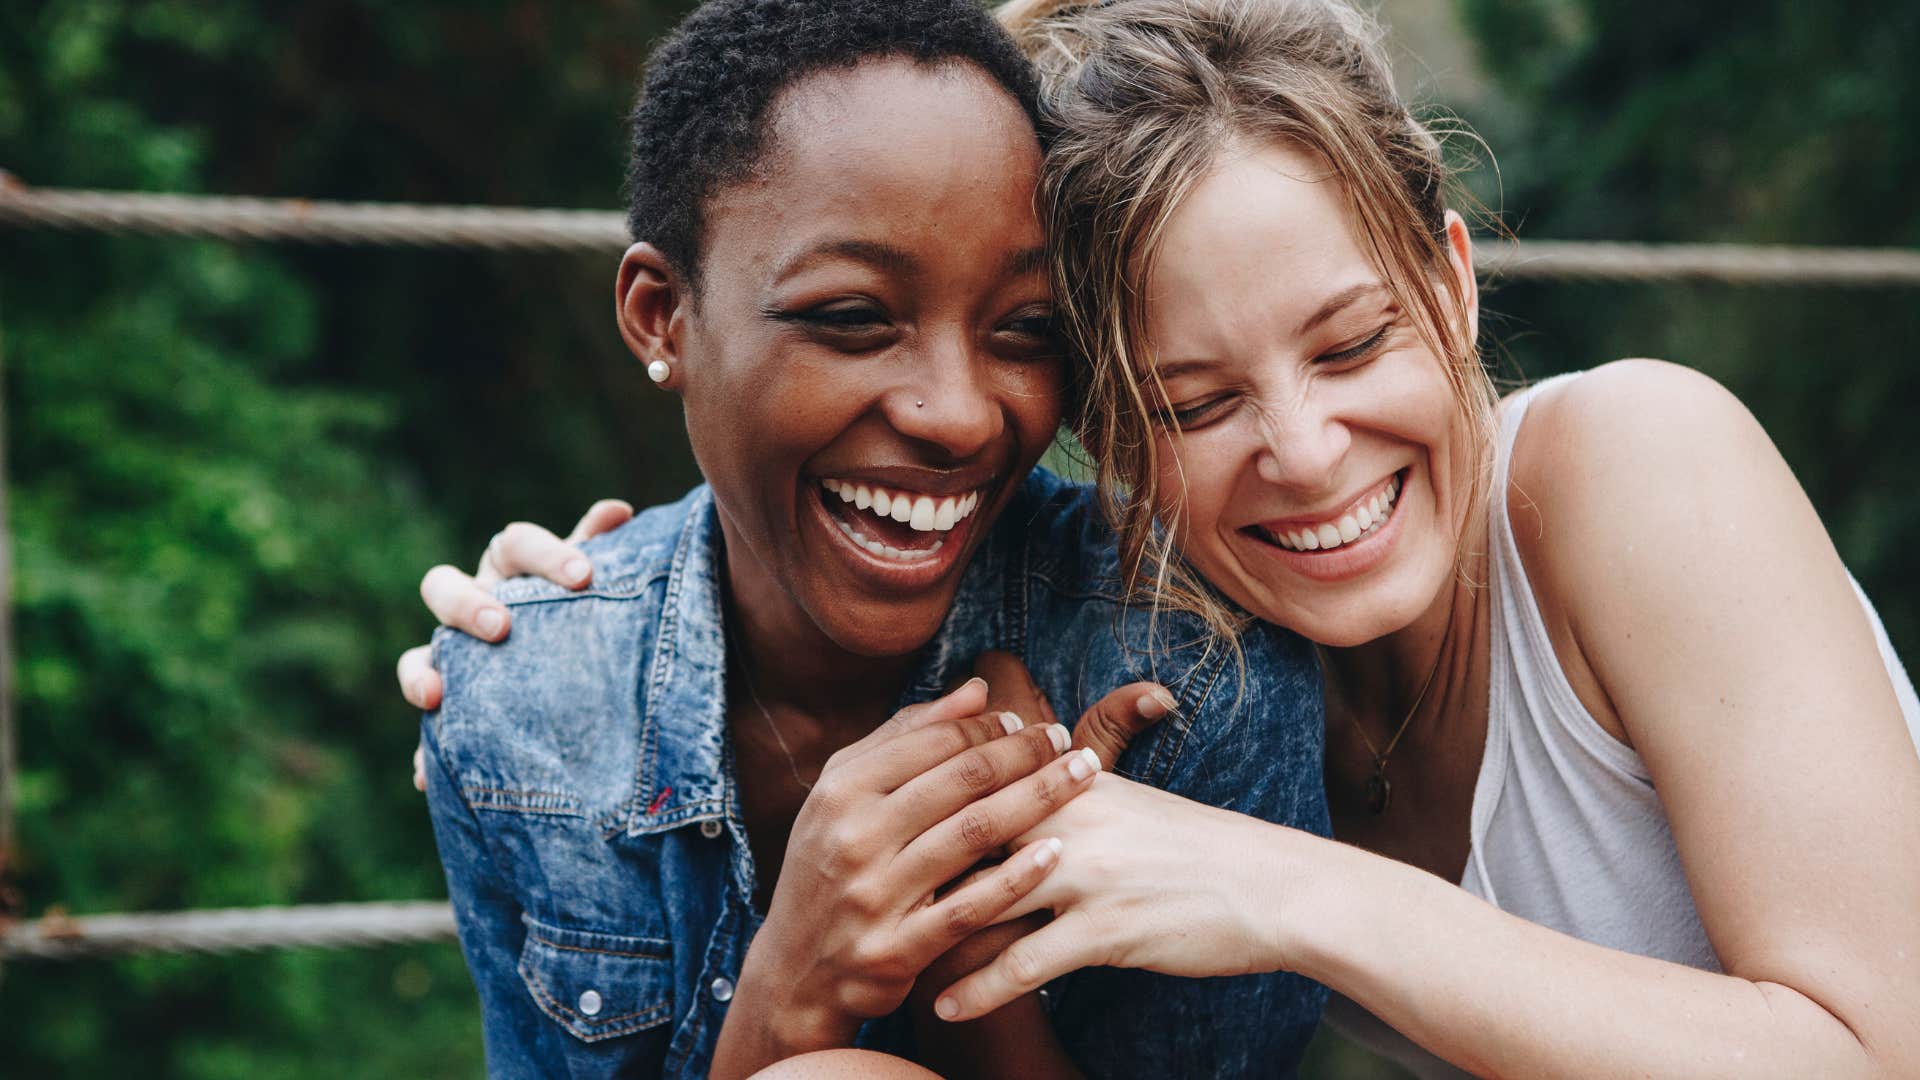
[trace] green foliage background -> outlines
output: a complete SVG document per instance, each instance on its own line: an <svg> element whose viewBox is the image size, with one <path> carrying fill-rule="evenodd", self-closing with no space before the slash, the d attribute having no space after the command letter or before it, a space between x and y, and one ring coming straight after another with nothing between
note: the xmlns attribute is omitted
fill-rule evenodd
<svg viewBox="0 0 1920 1080"><path fill-rule="evenodd" d="M405 776L415 724L391 687L392 658L427 631L413 585L432 561L465 561L510 517L565 523L597 495L660 502L694 479L675 411L644 386L611 329L609 259L277 247L0 230L0 363L4 365L21 734L21 849L12 870L27 915L438 896L443 892L423 811ZM625 111L647 46L688 4L479 0L473 2L0 0L0 167L43 186L604 208L618 205ZM1508 220L1530 237L1920 245L1920 67L1920 11L1911 4L1461 0L1489 88L1453 103L1496 148ZM1905 476L1919 460L1916 293L1667 286L1508 286L1489 298L1516 366L1537 375L1626 355L1659 355L1705 368L1734 387L1775 434L1906 654L1920 647L1920 509ZM0 973L0 1076L151 1074L156 1077L477 1074L478 1021L457 950L443 947L14 965ZM1324 1074L1363 1075L1374 1066L1329 1049L1314 1060Z"/></svg>

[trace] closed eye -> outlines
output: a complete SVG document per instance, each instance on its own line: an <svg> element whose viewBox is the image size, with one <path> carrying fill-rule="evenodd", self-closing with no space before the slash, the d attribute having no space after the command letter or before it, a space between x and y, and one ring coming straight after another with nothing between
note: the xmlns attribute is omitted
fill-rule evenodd
<svg viewBox="0 0 1920 1080"><path fill-rule="evenodd" d="M1217 394L1194 402L1170 406L1165 411L1165 416L1184 432L1204 427L1225 415L1227 406L1235 399L1236 394Z"/></svg>
<svg viewBox="0 0 1920 1080"><path fill-rule="evenodd" d="M1371 356L1383 345L1392 325L1384 325L1364 340L1350 347L1333 352L1323 354L1315 358L1314 363L1322 365L1336 365L1355 362Z"/></svg>

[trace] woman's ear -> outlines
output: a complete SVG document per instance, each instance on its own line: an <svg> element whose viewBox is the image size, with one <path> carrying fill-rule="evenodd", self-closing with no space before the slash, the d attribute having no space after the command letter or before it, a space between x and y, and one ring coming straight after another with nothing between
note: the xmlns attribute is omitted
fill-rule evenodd
<svg viewBox="0 0 1920 1080"><path fill-rule="evenodd" d="M634 356L646 365L655 382L668 389L675 389L681 377L681 350L690 298L689 288L660 250L648 243L635 243L628 248L621 262L616 281L616 319L623 339Z"/></svg>
<svg viewBox="0 0 1920 1080"><path fill-rule="evenodd" d="M1447 209L1444 216L1444 226L1450 267L1455 276L1459 294L1465 302L1469 343L1477 346L1478 322L1478 289L1473 257L1473 243L1467 223L1457 211Z"/></svg>

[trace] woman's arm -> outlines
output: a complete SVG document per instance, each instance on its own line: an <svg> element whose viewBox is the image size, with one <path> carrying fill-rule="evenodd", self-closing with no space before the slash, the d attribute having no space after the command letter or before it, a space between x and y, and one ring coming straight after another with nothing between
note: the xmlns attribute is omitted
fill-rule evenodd
<svg viewBox="0 0 1920 1080"><path fill-rule="evenodd" d="M1243 819L1228 821L1108 777L1035 835L1064 835L1076 858L1029 899L1055 908L1055 921L953 991L955 1017L1088 962L1134 964L1193 975L1287 966L1344 992L1432 1052L1485 1075L1920 1075L1920 765L1865 618L1825 534L1777 453L1738 403L1701 377L1660 364L1607 368L1572 385L1581 391L1528 420L1546 425L1553 453L1515 475L1537 504L1546 557L1528 560L1537 595L1569 615L1579 648L1659 789L1703 923L1727 974L1716 974L1602 948L1515 918L1424 872L1369 853Z"/></svg>

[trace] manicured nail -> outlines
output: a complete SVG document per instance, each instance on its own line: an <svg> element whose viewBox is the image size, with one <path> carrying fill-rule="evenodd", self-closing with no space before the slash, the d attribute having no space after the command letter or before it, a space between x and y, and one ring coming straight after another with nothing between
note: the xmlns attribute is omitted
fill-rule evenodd
<svg viewBox="0 0 1920 1080"><path fill-rule="evenodd" d="M504 613L496 608L486 608L479 613L476 619L476 623L483 636L490 638L497 636L503 628L504 620Z"/></svg>
<svg viewBox="0 0 1920 1080"><path fill-rule="evenodd" d="M1063 847L1063 842L1058 838L1048 838L1042 842L1039 848L1034 855L1034 862L1040 867L1045 868L1053 865Z"/></svg>
<svg viewBox="0 0 1920 1080"><path fill-rule="evenodd" d="M1063 725L1055 724L1047 727L1047 735L1057 753L1064 753L1071 747L1071 735Z"/></svg>
<svg viewBox="0 0 1920 1080"><path fill-rule="evenodd" d="M591 565L585 557L575 557L567 561L562 568L562 575L568 583L581 584L587 580L591 571Z"/></svg>
<svg viewBox="0 0 1920 1080"><path fill-rule="evenodd" d="M1099 771L1100 765L1099 758L1091 748L1083 748L1069 760L1067 767L1071 777L1075 780L1084 780Z"/></svg>
<svg viewBox="0 0 1920 1080"><path fill-rule="evenodd" d="M958 1016L960 1006L955 998L943 996L937 1000L935 1007L937 1015L943 1019L951 1020Z"/></svg>
<svg viewBox="0 0 1920 1080"><path fill-rule="evenodd" d="M1005 734L1012 734L1023 729L1025 725L1023 720L1017 715L1011 712L1001 712L999 718Z"/></svg>
<svg viewBox="0 0 1920 1080"><path fill-rule="evenodd" d="M958 689L965 690L977 684L984 692L988 687L987 682L982 677L976 676L971 678Z"/></svg>

